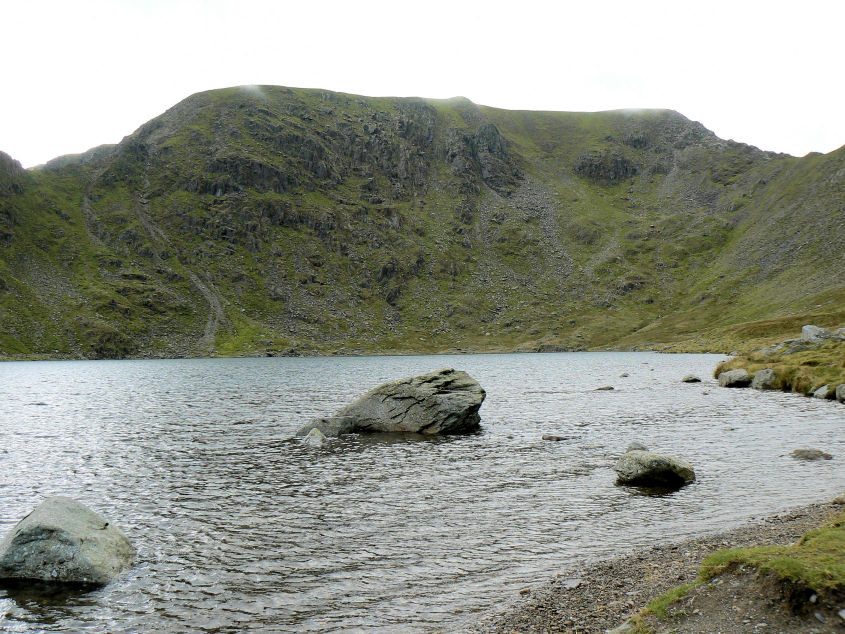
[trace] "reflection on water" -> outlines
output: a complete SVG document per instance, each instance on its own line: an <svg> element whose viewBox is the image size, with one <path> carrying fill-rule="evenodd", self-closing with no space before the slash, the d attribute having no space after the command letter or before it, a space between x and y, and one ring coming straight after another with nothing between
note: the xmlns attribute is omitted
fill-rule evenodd
<svg viewBox="0 0 845 634"><path fill-rule="evenodd" d="M89 593L47 596L40 592L0 589L0 629L15 631L234 631L248 627L268 631L424 631L453 628L528 584L544 581L562 566L662 540L690 536L842 492L843 474L836 460L845 457L845 407L792 395L714 388L714 381L683 385L679 379L688 372L708 377L720 356L635 353L573 353L567 354L357 358L0 363L0 531L5 532L47 495L71 495L104 514L124 530L138 549L137 565L117 583ZM487 390L480 433L457 437L350 436L313 451L290 437L311 416L326 415L380 382L448 366L468 370ZM698 480L677 491L659 493L616 485L612 465L633 440L693 462ZM788 457L795 447L819 447L838 459L809 463ZM542 440L543 433L566 437L558 442ZM604 384L616 390L596 392Z"/></svg>

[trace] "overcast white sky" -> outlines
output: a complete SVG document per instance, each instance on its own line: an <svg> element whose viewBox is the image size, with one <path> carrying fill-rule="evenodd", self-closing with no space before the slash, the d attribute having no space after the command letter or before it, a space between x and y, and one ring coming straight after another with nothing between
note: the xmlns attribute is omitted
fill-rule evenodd
<svg viewBox="0 0 845 634"><path fill-rule="evenodd" d="M583 111L640 107L673 108L724 137L799 156L811 151L829 152L845 144L845 3L840 0L667 2L582 0L575 2L429 0L410 3L393 1L151 0L25 1L3 3L0 13L0 49L3 61L0 82L0 148L28 166L104 143L113 143L193 92L234 85L267 84L320 88L362 94L445 98L462 94L477 103L504 108Z"/></svg>

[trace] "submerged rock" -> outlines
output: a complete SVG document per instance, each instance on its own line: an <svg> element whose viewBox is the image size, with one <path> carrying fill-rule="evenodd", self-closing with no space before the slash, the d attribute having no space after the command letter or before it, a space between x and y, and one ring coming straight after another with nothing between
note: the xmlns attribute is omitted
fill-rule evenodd
<svg viewBox="0 0 845 634"><path fill-rule="evenodd" d="M757 371L754 375L751 385L752 389L765 390L769 390L776 389L776 375L774 370L770 368L766 368Z"/></svg>
<svg viewBox="0 0 845 634"><path fill-rule="evenodd" d="M682 382L687 383L697 383L702 382L700 378L696 376L691 374L686 374L681 380Z"/></svg>
<svg viewBox="0 0 845 634"><path fill-rule="evenodd" d="M732 387L737 388L742 387L746 387L751 384L752 379L746 369L737 369L720 373L718 376L718 382L721 387Z"/></svg>
<svg viewBox="0 0 845 634"><path fill-rule="evenodd" d="M319 428L315 427L306 435L303 441L303 444L315 448L322 448L328 443L328 439Z"/></svg>
<svg viewBox="0 0 845 634"><path fill-rule="evenodd" d="M465 372L452 369L446 369L414 377L411 377L380 385L340 410L332 417L315 419L298 430L296 436L305 436L313 429L319 429L326 437L355 432L408 432L424 434L447 434L468 432L479 428L480 417L478 411L486 395L482 387Z"/></svg>
<svg viewBox="0 0 845 634"><path fill-rule="evenodd" d="M679 487L694 481L695 475L692 465L688 462L665 455L659 454L644 450L635 449L626 452L617 462L613 469L617 474L617 484L650 487Z"/></svg>
<svg viewBox="0 0 845 634"><path fill-rule="evenodd" d="M635 451L639 450L640 451L648 451L647 447L641 443L636 441L632 441L626 449L626 452Z"/></svg>
<svg viewBox="0 0 845 634"><path fill-rule="evenodd" d="M796 449L791 453L791 457L797 459L810 461L821 460L829 460L833 458L833 456L818 449Z"/></svg>
<svg viewBox="0 0 845 634"><path fill-rule="evenodd" d="M0 578L100 585L109 583L134 561L135 551L125 535L102 516L69 497L50 497L43 502L13 527L0 543Z"/></svg>
<svg viewBox="0 0 845 634"><path fill-rule="evenodd" d="M574 437L568 436L562 436L550 434L542 434L542 440L553 441L562 441L571 439Z"/></svg>
<svg viewBox="0 0 845 634"><path fill-rule="evenodd" d="M597 390L595 391L610 391L614 390L614 387L612 386L603 386L595 389Z"/></svg>

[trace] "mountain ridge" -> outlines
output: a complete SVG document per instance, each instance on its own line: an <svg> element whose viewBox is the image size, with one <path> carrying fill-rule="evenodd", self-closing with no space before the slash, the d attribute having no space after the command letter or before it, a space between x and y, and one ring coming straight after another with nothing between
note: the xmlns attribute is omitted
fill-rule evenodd
<svg viewBox="0 0 845 634"><path fill-rule="evenodd" d="M539 350L672 346L707 350L736 341L727 334L750 322L787 323L790 313L839 320L845 289L840 277L845 255L834 237L843 229L845 149L798 159L726 140L671 110L566 113L504 110L476 105L466 99L374 98L317 90L265 86L216 90L191 95L112 146L102 146L25 171L3 154L0 163L0 355L17 356L101 357Z"/></svg>

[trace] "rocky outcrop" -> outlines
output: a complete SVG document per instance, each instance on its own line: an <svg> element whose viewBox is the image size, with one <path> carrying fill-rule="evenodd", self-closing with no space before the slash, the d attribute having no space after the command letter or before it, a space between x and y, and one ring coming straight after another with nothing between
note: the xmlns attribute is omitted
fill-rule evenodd
<svg viewBox="0 0 845 634"><path fill-rule="evenodd" d="M681 380L682 382L687 383L697 383L702 382L700 378L696 376L691 374L686 374Z"/></svg>
<svg viewBox="0 0 845 634"><path fill-rule="evenodd" d="M333 417L316 419L299 429L296 436L306 436L313 429L319 429L326 437L355 432L407 432L425 434L449 434L470 432L478 428L480 420L478 412L486 394L482 387L465 372L452 369L446 369L422 375L403 379L378 386L338 412Z"/></svg>
<svg viewBox="0 0 845 634"><path fill-rule="evenodd" d="M752 379L746 369L737 369L720 373L718 376L718 382L721 387L732 387L736 388L743 387L747 387L751 384Z"/></svg>
<svg viewBox="0 0 845 634"><path fill-rule="evenodd" d="M796 449L790 454L792 458L809 461L824 460L829 460L833 458L833 456L827 453L817 449L808 449Z"/></svg>
<svg viewBox="0 0 845 634"><path fill-rule="evenodd" d="M777 388L776 383L777 378L774 370L770 368L766 368L757 371L754 375L751 385L752 388L760 390L771 390Z"/></svg>
<svg viewBox="0 0 845 634"><path fill-rule="evenodd" d="M613 468L617 475L617 484L650 487L666 487L670 488L679 487L694 481L695 475L692 465L685 461L665 455L654 453L646 450L634 449L626 452L617 462Z"/></svg>
<svg viewBox="0 0 845 634"><path fill-rule="evenodd" d="M804 325L802 328L801 341L812 344L822 343L827 340L841 341L845 341L845 327L834 331L829 330L813 325Z"/></svg>
<svg viewBox="0 0 845 634"><path fill-rule="evenodd" d="M65 497L50 497L13 527L0 543L0 578L101 585L108 584L134 561L135 551L125 535L102 516L73 499Z"/></svg>
<svg viewBox="0 0 845 634"><path fill-rule="evenodd" d="M595 152L590 152L582 154L575 163L574 170L578 175L595 181L611 183L630 177L638 173L638 167L618 149Z"/></svg>

